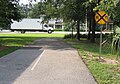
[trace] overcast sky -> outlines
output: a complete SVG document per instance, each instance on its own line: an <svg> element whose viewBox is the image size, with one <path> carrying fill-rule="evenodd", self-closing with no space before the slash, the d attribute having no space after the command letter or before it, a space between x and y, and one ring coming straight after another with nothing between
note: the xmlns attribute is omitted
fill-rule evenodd
<svg viewBox="0 0 120 84"><path fill-rule="evenodd" d="M27 4L28 2L28 0L20 0L20 4L23 3L23 4Z"/></svg>
<svg viewBox="0 0 120 84"><path fill-rule="evenodd" d="M27 0L20 0L20 4L23 3L24 4L28 4L30 2ZM35 3L34 0L33 1L33 3Z"/></svg>

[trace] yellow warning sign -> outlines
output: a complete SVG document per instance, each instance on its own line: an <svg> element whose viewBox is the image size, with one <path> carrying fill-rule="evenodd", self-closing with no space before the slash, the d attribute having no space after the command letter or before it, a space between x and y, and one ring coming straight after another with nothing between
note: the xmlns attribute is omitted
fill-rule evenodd
<svg viewBox="0 0 120 84"><path fill-rule="evenodd" d="M100 11L96 13L95 18L95 19L98 24L102 25L107 23L109 18L107 13L104 12L106 11Z"/></svg>

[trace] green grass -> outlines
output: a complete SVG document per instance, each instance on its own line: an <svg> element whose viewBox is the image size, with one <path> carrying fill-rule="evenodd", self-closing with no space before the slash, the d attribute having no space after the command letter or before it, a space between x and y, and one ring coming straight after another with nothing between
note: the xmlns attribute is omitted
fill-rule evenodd
<svg viewBox="0 0 120 84"><path fill-rule="evenodd" d="M64 40L69 44L73 46L73 47L78 49L79 53L82 57L88 67L95 78L97 80L98 84L120 84L120 64L114 65L110 64L106 64L100 63L97 59L99 56L99 45L95 43L89 43L91 42L84 40L86 39L83 39L80 41L68 39ZM108 46L103 47L102 52L102 56L103 58L116 59L116 56L113 54L111 54L110 46L106 45Z"/></svg>
<svg viewBox="0 0 120 84"><path fill-rule="evenodd" d="M120 84L120 64L116 65L102 64L96 61L90 61L90 59L87 63L88 66L90 70L96 79L98 83L99 84Z"/></svg>
<svg viewBox="0 0 120 84"><path fill-rule="evenodd" d="M16 50L17 49L19 49L17 48L28 44L32 44L34 40L41 38L63 38L64 36L64 34L0 34L0 45L3 46L8 46L10 47L4 50L0 51L0 57L1 57Z"/></svg>
<svg viewBox="0 0 120 84"><path fill-rule="evenodd" d="M18 49L20 47L11 47L7 48L3 50L0 51L0 57L7 55L7 54L12 52Z"/></svg>
<svg viewBox="0 0 120 84"><path fill-rule="evenodd" d="M4 46L22 46L27 44L31 44L35 39L42 38L60 38L64 37L64 34L0 34L0 44Z"/></svg>

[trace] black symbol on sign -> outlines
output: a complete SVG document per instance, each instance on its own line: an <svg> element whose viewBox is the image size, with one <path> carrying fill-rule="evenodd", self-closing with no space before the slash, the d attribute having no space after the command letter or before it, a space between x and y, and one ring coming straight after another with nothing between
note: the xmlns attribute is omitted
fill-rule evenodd
<svg viewBox="0 0 120 84"><path fill-rule="evenodd" d="M96 19L99 19L99 16L96 16Z"/></svg>
<svg viewBox="0 0 120 84"><path fill-rule="evenodd" d="M99 13L97 13L100 17L100 19L96 22L100 22L98 21L103 20L106 24L107 21L103 18L108 16L104 16L106 15L105 13L102 17Z"/></svg>

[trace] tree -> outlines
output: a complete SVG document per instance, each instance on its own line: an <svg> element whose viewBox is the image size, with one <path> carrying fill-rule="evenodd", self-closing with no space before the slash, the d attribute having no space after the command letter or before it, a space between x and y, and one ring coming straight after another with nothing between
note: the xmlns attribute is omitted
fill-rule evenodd
<svg viewBox="0 0 120 84"><path fill-rule="evenodd" d="M31 4L22 4L18 6L20 13L23 19L24 18L28 18L29 17L30 5Z"/></svg>
<svg viewBox="0 0 120 84"><path fill-rule="evenodd" d="M85 1L81 0L65 0L63 4L63 7L61 9L61 14L63 18L63 19L76 22L77 24L77 39L80 40L80 32L79 34L80 30L80 22L83 22L85 19L85 12L86 10L84 6L83 7L83 3L86 1L84 0Z"/></svg>
<svg viewBox="0 0 120 84"><path fill-rule="evenodd" d="M0 0L0 27L5 27L10 26L10 25L12 22L12 20L17 20L18 22L21 18L21 17L18 7L17 7L19 0Z"/></svg>
<svg viewBox="0 0 120 84"><path fill-rule="evenodd" d="M33 6L30 11L29 14L30 17L33 18L40 18L42 14L42 18L44 15L44 20L46 20L46 21L52 18L59 18L60 17L60 13L59 15L58 10L56 6L56 1L48 0L46 1L41 1L34 5Z"/></svg>
<svg viewBox="0 0 120 84"><path fill-rule="evenodd" d="M120 0L119 0L119 2L117 2L118 0L115 0L114 5L112 8L110 12L111 15L111 19L114 21L114 25L118 25L120 27ZM116 3L115 3L116 2Z"/></svg>
<svg viewBox="0 0 120 84"><path fill-rule="evenodd" d="M89 16L87 16L89 24L89 29L88 36L88 40L89 40L94 43L95 41L95 33L96 23L94 18L95 14L95 13L97 10L95 12L94 8L97 7L97 6L99 2L99 0L88 0L83 4L85 5L87 10L87 15ZM92 34L90 33L92 30Z"/></svg>
<svg viewBox="0 0 120 84"><path fill-rule="evenodd" d="M29 17L34 18L40 18L40 15L45 15L45 13L46 7L44 2L38 2L38 3L33 5L33 6L29 12Z"/></svg>
<svg viewBox="0 0 120 84"><path fill-rule="evenodd" d="M36 7L34 11L36 10L40 10L39 14L38 12L35 13L38 13L37 17L40 13L41 15L43 11L41 13L41 9L43 8L45 9L44 14L46 15L45 19L58 18L63 18L64 21L73 21L77 23L77 38L79 41L80 37L80 32L79 34L80 28L80 21L83 22L85 18L85 11L86 11L84 6L83 3L87 0L47 0L43 2L40 2Z"/></svg>
<svg viewBox="0 0 120 84"><path fill-rule="evenodd" d="M103 0L105 1L102 0L100 5L97 7L96 8L97 11L98 9L106 11L109 15L110 19L113 21L115 26L114 27L114 32L112 42L112 50L116 52L115 53L118 55L116 56L120 56L120 0Z"/></svg>
<svg viewBox="0 0 120 84"><path fill-rule="evenodd" d="M113 7L112 5L113 9L113 11L112 9L113 13L111 13L111 18L114 22L114 26L115 24L114 29L114 33L112 41L112 50L115 51L116 55L119 56L120 56L120 9L119 11L120 7L120 1L117 2L117 0L115 0Z"/></svg>
<svg viewBox="0 0 120 84"><path fill-rule="evenodd" d="M120 27L119 21L120 23L120 9L119 11L120 7L120 0L101 0L100 3L94 10L103 10L107 12L109 16L109 17L114 23L114 25L119 25Z"/></svg>

